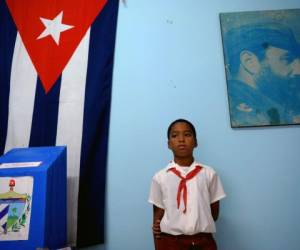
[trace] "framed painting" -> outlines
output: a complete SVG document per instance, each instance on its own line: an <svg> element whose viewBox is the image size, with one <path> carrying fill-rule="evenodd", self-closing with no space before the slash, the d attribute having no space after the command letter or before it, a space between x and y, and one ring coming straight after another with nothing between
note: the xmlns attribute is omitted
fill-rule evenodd
<svg viewBox="0 0 300 250"><path fill-rule="evenodd" d="M229 108L231 127L275 126L300 124L300 9L292 9L290 10L258 11L227 13L221 13L220 16L227 86Z"/></svg>

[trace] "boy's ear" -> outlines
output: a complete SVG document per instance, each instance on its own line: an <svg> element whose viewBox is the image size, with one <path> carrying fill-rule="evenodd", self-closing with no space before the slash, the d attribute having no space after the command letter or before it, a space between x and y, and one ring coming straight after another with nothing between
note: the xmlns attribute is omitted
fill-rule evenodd
<svg viewBox="0 0 300 250"><path fill-rule="evenodd" d="M195 143L195 149L198 145L197 139L196 138Z"/></svg>
<svg viewBox="0 0 300 250"><path fill-rule="evenodd" d="M170 150L170 140L168 140L168 147Z"/></svg>

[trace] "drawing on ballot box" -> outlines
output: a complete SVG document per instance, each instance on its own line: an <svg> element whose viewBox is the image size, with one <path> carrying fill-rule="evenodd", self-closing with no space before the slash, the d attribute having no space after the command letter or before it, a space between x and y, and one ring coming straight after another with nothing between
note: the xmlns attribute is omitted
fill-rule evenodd
<svg viewBox="0 0 300 250"><path fill-rule="evenodd" d="M0 177L0 241L19 240L28 240L28 237L31 213L33 181L33 177L28 176L26 177Z"/></svg>

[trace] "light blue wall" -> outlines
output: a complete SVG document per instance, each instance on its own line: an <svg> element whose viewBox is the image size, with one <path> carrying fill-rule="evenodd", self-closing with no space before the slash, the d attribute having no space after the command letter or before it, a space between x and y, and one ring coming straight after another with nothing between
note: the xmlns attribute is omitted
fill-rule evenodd
<svg viewBox="0 0 300 250"><path fill-rule="evenodd" d="M300 242L300 186L300 126L235 129L230 128L222 46L218 13L223 12L299 8L300 4L299 0L254 0L250 1L236 0L212 0L208 1L192 0L127 0L127 5L120 4L115 59L110 134L107 185L106 223L106 245L89 248L89 250L153 250L151 231L152 207L147 203L150 181L154 173L165 165L171 158L171 154L167 148L166 129L171 121L180 117L190 119L197 128L199 145L195 155L198 160L214 167L221 177L228 196L222 203L221 216L217 224L218 231L216 235L220 250L299 250Z"/></svg>

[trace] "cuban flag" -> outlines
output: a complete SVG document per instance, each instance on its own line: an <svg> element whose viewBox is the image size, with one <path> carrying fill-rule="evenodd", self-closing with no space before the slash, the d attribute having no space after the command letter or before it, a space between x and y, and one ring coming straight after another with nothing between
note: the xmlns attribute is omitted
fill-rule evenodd
<svg viewBox="0 0 300 250"><path fill-rule="evenodd" d="M58 1L44 0L0 0L0 154L16 147L25 147L63 145L67 145L68 203L68 237L69 243L79 246L86 246L104 242L104 202L108 135L113 62L118 5L118 0L62 0Z"/></svg>

